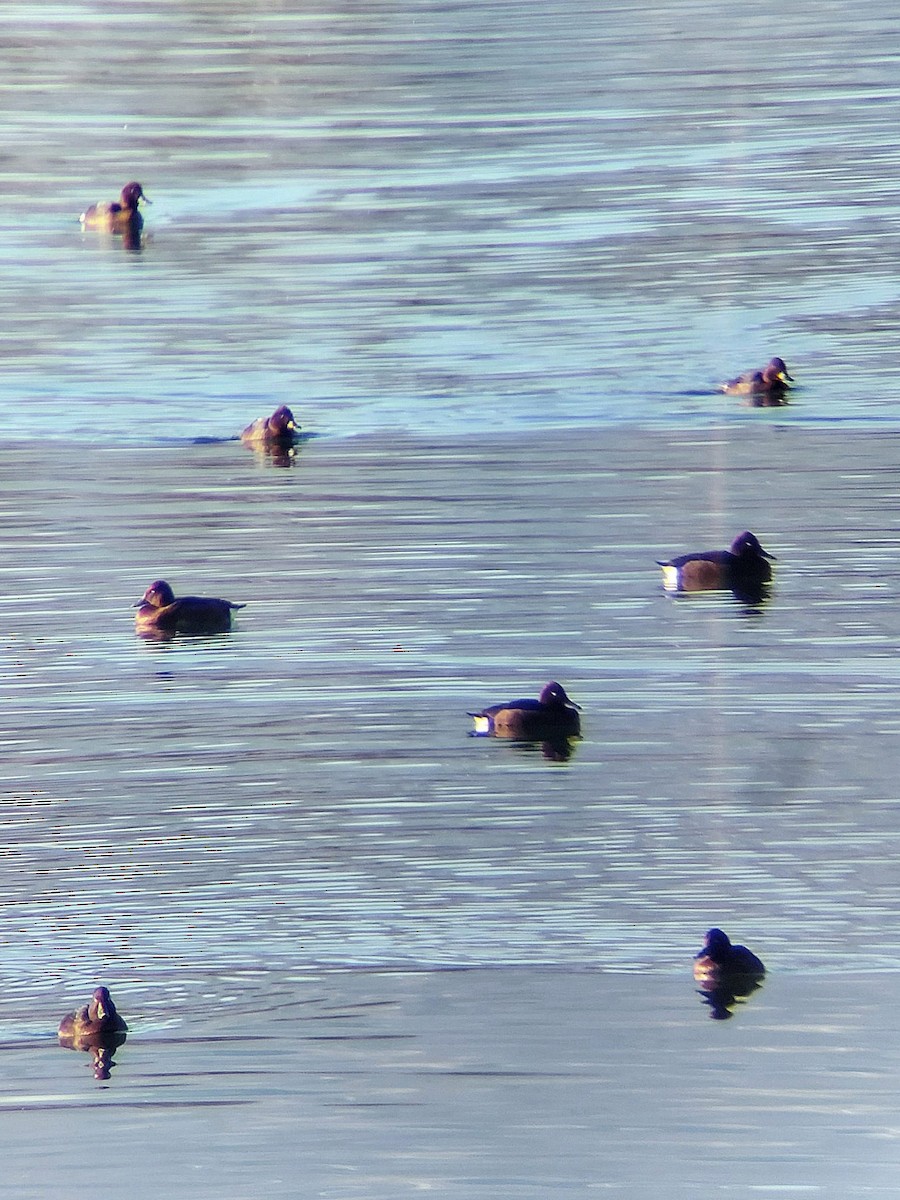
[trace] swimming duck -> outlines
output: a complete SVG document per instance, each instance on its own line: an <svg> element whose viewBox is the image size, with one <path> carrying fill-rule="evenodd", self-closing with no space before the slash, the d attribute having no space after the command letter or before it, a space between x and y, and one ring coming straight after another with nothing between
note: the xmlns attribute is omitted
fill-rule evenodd
<svg viewBox="0 0 900 1200"><path fill-rule="evenodd" d="M740 395L749 395L765 393L775 393L783 397L785 392L789 390L788 384L794 382L783 359L776 356L762 370L748 371L721 385L721 389L725 394Z"/></svg>
<svg viewBox="0 0 900 1200"><path fill-rule="evenodd" d="M246 606L221 599L187 596L176 600L172 589L168 583L158 579L149 586L136 606L135 625L137 634L153 636L168 636L179 634L190 636L200 636L227 632L231 627L231 612Z"/></svg>
<svg viewBox="0 0 900 1200"><path fill-rule="evenodd" d="M745 530L735 538L729 550L710 551L687 554L665 561L657 560L663 571L663 585L666 590L687 592L730 589L740 595L758 594L773 576L769 562L775 558L764 550L753 533Z"/></svg>
<svg viewBox="0 0 900 1200"><path fill-rule="evenodd" d="M112 1040L121 1039L127 1030L127 1024L118 1012L106 987L100 986L95 989L91 1001L86 1005L64 1016L58 1028L59 1039L78 1041L107 1039Z"/></svg>
<svg viewBox="0 0 900 1200"><path fill-rule="evenodd" d="M727 984L740 995L739 987L734 986L744 980L760 980L765 974L765 967L761 960L745 946L732 944L725 932L718 928L711 928L706 934L704 947L694 956L693 971L695 980L705 988L717 988Z"/></svg>
<svg viewBox="0 0 900 1200"><path fill-rule="evenodd" d="M558 682L552 681L545 685L537 699L526 698L493 705L478 712L469 713L474 719L474 734L526 741L552 741L560 738L577 737L580 732L579 706L570 700L562 686Z"/></svg>
<svg viewBox="0 0 900 1200"><path fill-rule="evenodd" d="M90 206L79 218L83 226L114 231L123 229L130 225L143 222L138 206L141 200L147 203L152 203L145 195L140 184L136 182L129 182L122 190L119 201L101 202Z"/></svg>
<svg viewBox="0 0 900 1200"><path fill-rule="evenodd" d="M282 405L268 418L259 418L246 427L241 434L241 440L245 443L291 443L300 430L289 407Z"/></svg>

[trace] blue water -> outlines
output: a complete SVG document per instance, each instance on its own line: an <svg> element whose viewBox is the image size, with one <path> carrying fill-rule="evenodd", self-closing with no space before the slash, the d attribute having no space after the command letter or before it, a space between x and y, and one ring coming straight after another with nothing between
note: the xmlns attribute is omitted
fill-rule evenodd
<svg viewBox="0 0 900 1200"><path fill-rule="evenodd" d="M660 625L654 560L663 553L724 543L751 522L782 557L780 595L753 642L781 680L765 711L805 718L808 672L851 725L889 722L878 688L893 634L876 574L890 578L892 437L900 421L894 378L899 285L893 273L897 18L889 5L873 5L849 28L841 5L765 3L734 14L711 2L653 6L384 4L356 12L154 2L138 9L11 6L0 13L10 154L1 165L0 418L9 448L4 458L8 743L20 748L6 782L116 802L138 812L145 777L168 794L169 710L157 726L145 714L147 658L136 657L128 609L153 577L172 574L177 589L247 598L246 629L223 647L181 648L173 658L202 713L205 670L222 667L230 688L252 697L256 733L229 750L241 764L299 699L312 697L386 750L405 721L384 698L429 693L433 716L538 687L553 673L574 675L588 704L609 712L607 660L636 679L618 700L620 718L656 722L651 672L698 672L702 712L725 701L705 679L730 627L689 615L673 659L670 624ZM504 917L491 944L468 945L465 924L424 941L409 914L388 936L369 931L353 961L521 962L520 931ZM228 438L282 402L319 435L281 480ZM717 381L780 352L799 382L786 408L754 409L715 391ZM79 227L77 213L137 177L151 199L140 244ZM223 766L216 708L183 738L176 778L213 746L237 848L249 850L236 814L241 790ZM636 739L622 758L623 794L670 803ZM526 947L524 961L589 960L582 930ZM124 778L97 746L93 728L115 728L138 763ZM688 933L664 923L645 930L651 958L675 962ZM433 784L478 760L450 725ZM618 911L604 952L626 968L649 957L622 940ZM858 793L860 751L850 737L835 768L843 787ZM328 737L321 745L330 811L346 803ZM372 778L366 753L349 754L354 805L363 803ZM683 754L705 754L711 779L720 767L698 724ZM657 440L638 457L629 441L591 443L653 427ZM342 964L348 943L327 933L314 955ZM227 961L233 949L215 914L204 936ZM652 739L664 747L678 736L677 700ZM268 678L274 637L291 667ZM73 712L56 695L63 678L73 680ZM492 801L493 778L476 776L482 804ZM876 771L879 801L890 801L890 776ZM599 771L606 742L580 754ZM18 639L48 639L21 659ZM792 730L789 754L802 756L803 731ZM664 906L678 893L677 871L664 886ZM831 691L832 675L848 675L854 687ZM377 656L363 671L351 659L360 651ZM65 955L79 954L80 923Z"/></svg>
<svg viewBox="0 0 900 1200"><path fill-rule="evenodd" d="M332 435L391 429L437 433L575 425L772 420L715 394L717 382L781 353L801 385L781 420L896 425L900 417L893 381L900 287L892 269L898 235L896 160L898 18L890 5L874 4L849 25L842 5L770 0L742 13L709 3L598 5L570 0L556 6L384 3L361 14L190 4L101 13L91 6L7 7L3 96L12 153L3 166L0 423L8 436L123 441L231 436L257 415L289 402L307 427ZM112 197L134 176L151 196L141 252L124 250L120 238L81 232L75 217L90 201ZM102 19L102 62L94 52Z"/></svg>
<svg viewBox="0 0 900 1200"><path fill-rule="evenodd" d="M900 14L883 0L853 10L835 0L493 3L400 0L332 6L273 0L88 1L0 6L0 355L0 816L3 824L2 1195L21 1200L109 1194L391 1200L425 1190L464 1200L536 1200L608 1189L631 1200L796 1190L838 1200L894 1195L896 1175L897 848L898 434ZM778 558L772 600L753 609L722 595L676 599L662 595L656 559L727 542L748 526ZM556 676L584 708L583 737L565 763L528 748L469 737L468 709L536 690ZM134 637L131 605L157 576L184 591L247 602L229 636L149 645ZM770 978L729 1021L712 1022L691 981L691 957L709 924L722 924L766 959ZM87 1057L55 1046L56 1021L105 981L132 1027L110 1083L94 1081ZM284 470L231 438L283 402L316 434ZM80 228L76 215L136 178L151 198L140 244ZM717 383L778 353L798 380L787 407L757 410L716 392Z"/></svg>

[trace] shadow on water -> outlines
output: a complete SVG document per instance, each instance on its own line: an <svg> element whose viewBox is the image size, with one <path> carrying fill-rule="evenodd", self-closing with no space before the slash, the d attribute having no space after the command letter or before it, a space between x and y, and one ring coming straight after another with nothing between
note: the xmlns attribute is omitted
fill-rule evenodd
<svg viewBox="0 0 900 1200"><path fill-rule="evenodd" d="M716 985L697 989L698 994L702 997L702 1002L710 1008L710 1018L718 1020L726 1020L732 1017L737 1006L746 1002L749 997L763 986L759 977L734 975L721 978Z"/></svg>
<svg viewBox="0 0 900 1200"><path fill-rule="evenodd" d="M772 391L767 393L755 394L748 398L745 402L749 407L758 408L783 408L791 405L790 393L786 390L781 392L777 391Z"/></svg>
<svg viewBox="0 0 900 1200"><path fill-rule="evenodd" d="M298 440L291 444L274 442L270 443L257 443L247 447L252 453L255 459L259 465L282 469L289 469L299 465L301 445Z"/></svg>
<svg viewBox="0 0 900 1200"><path fill-rule="evenodd" d="M663 592L669 602L676 604L694 605L719 604L725 596L730 597L729 606L732 610L737 609L744 615L755 616L763 615L772 597L772 587L766 583L756 586L743 586L730 589L687 592Z"/></svg>
<svg viewBox="0 0 900 1200"><path fill-rule="evenodd" d="M107 247L120 243L125 252L136 256L142 253L144 243L143 220L141 214L136 214L132 219L113 228L105 229L88 228L82 230L85 241L92 239Z"/></svg>
<svg viewBox="0 0 900 1200"><path fill-rule="evenodd" d="M486 734L470 731L467 736L481 740L502 741L515 751L527 756L539 753L549 762L560 763L568 762L574 755L578 744L582 739L578 737L560 737L531 740L495 734Z"/></svg>
<svg viewBox="0 0 900 1200"><path fill-rule="evenodd" d="M111 1071L117 1065L112 1054L127 1041L127 1033L123 1031L98 1034L59 1034L59 1043L61 1047L79 1052L91 1054L91 1068L95 1078L105 1080L110 1078Z"/></svg>

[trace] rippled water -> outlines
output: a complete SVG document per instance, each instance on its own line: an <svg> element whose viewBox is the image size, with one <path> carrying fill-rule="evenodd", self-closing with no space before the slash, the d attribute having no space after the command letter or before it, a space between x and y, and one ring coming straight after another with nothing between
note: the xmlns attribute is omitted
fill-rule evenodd
<svg viewBox="0 0 900 1200"><path fill-rule="evenodd" d="M844 1197L892 1194L897 1169L892 1101L900 927L896 919L897 447L897 16L887 4L765 3L737 13L703 0L656 5L386 3L361 9L149 0L110 10L92 4L6 5L0 12L3 105L0 447L0 714L5 996L0 1014L7 1083L0 1091L10 1197L95 1194L97 1137L124 1150L103 1182L129 1195L386 1197L430 1189L458 1197L528 1197L613 1189L634 1197L794 1189ZM655 559L727 542L747 526L778 556L773 598L756 609L719 595L672 601L661 593ZM556 676L584 708L584 735L569 757L468 736L467 710L537 689ZM150 645L134 638L130 607L157 576L183 591L246 601L230 636ZM751 942L771 976L730 1021L712 1023L690 980L690 957L714 922ZM103 979L132 1026L108 1086L52 1038L57 1019ZM76 214L136 177L152 199L140 244L80 230ZM715 392L716 382L777 352L799 380L788 407L756 410ZM287 401L316 435L281 465L232 440L245 423Z"/></svg>
<svg viewBox="0 0 900 1200"><path fill-rule="evenodd" d="M897 17L890 5L873 4L849 20L843 4L793 0L735 13L715 3L448 6L403 1L355 9L303 9L281 4L172 4L5 6L5 106L10 152L3 167L2 416L8 432L29 437L35 428L80 440L230 435L277 400L298 404L308 425L333 433L395 427L421 431L656 420L679 423L744 417L713 393L716 382L780 351L803 383L790 419L898 422L893 372L899 293L891 264L897 247ZM73 219L92 200L112 196L133 175L152 197L141 254L124 251L121 239L82 235Z"/></svg>

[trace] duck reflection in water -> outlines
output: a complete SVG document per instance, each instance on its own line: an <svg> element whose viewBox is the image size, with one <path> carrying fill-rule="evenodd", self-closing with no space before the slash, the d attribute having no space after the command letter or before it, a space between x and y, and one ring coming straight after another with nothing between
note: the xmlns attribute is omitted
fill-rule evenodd
<svg viewBox="0 0 900 1200"><path fill-rule="evenodd" d="M130 220L114 226L93 229L106 244L111 245L114 240L121 240L122 247L126 253L137 255L142 253L144 244L143 225L143 218L138 213ZM83 229L88 229L93 227L83 226Z"/></svg>
<svg viewBox="0 0 900 1200"><path fill-rule="evenodd" d="M781 407L786 406L790 403L789 394L790 390L786 385L780 388L764 388L751 392L745 402L748 407Z"/></svg>
<svg viewBox="0 0 900 1200"><path fill-rule="evenodd" d="M127 1024L118 1012L106 987L101 986L96 988L89 1003L63 1017L58 1029L59 1042L62 1047L92 1054L93 1076L98 1079L108 1079L114 1065L113 1052L127 1040Z"/></svg>
<svg viewBox="0 0 900 1200"><path fill-rule="evenodd" d="M123 247L128 253L141 254L143 247L143 220L139 214L134 221L128 223L119 230L122 240Z"/></svg>
<svg viewBox="0 0 900 1200"><path fill-rule="evenodd" d="M538 698L522 698L496 704L479 711L467 714L475 720L472 736L501 738L523 744L540 744L544 757L551 761L566 761L572 754L573 744L580 736L580 706L573 702L559 683L552 681L544 686Z"/></svg>
<svg viewBox="0 0 900 1200"><path fill-rule="evenodd" d="M301 430L290 408L282 404L270 417L256 419L241 432L241 441L262 458L268 460L276 467L289 467L294 465L299 442L301 438Z"/></svg>
<svg viewBox="0 0 900 1200"><path fill-rule="evenodd" d="M693 974L704 1003L710 1006L712 1019L729 1019L733 1014L733 1009L760 988L765 975L765 967L761 960L745 946L733 944L722 929L712 928L707 932L704 946L694 957Z"/></svg>
<svg viewBox="0 0 900 1200"><path fill-rule="evenodd" d="M736 536L729 549L704 551L685 554L668 560L657 560L662 570L664 590L669 593L692 593L730 590L741 603L758 605L768 598L772 574L770 563L776 558L763 549L757 537L751 531L745 531Z"/></svg>
<svg viewBox="0 0 900 1200"><path fill-rule="evenodd" d="M513 750L525 754L532 754L539 751L543 758L549 762L562 763L568 762L572 757L581 738L573 736L548 739L537 741L528 741L508 739ZM470 736L483 736L475 733Z"/></svg>

